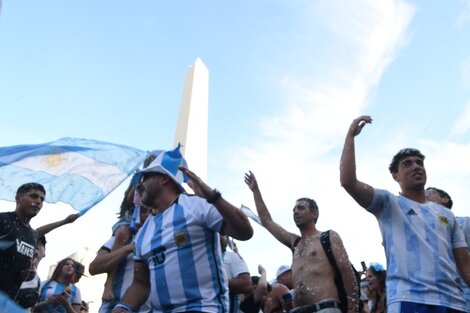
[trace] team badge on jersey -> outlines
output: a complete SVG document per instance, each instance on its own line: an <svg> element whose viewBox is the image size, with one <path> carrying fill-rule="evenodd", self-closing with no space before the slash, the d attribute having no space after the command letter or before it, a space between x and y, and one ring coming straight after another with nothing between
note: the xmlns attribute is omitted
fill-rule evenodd
<svg viewBox="0 0 470 313"><path fill-rule="evenodd" d="M448 219L446 219L448 218L442 215L438 215L438 218L441 224L448 225L449 223Z"/></svg>
<svg viewBox="0 0 470 313"><path fill-rule="evenodd" d="M181 231L174 234L175 244L178 246L183 246L189 243L189 237L187 232L185 231Z"/></svg>

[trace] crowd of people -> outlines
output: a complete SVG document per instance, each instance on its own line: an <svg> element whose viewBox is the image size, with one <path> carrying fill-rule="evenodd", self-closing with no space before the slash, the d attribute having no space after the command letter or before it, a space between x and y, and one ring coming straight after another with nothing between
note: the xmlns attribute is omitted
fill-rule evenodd
<svg viewBox="0 0 470 313"><path fill-rule="evenodd" d="M425 156L417 149L408 148L400 150L392 159L388 170L401 189L399 196L359 181L356 175L355 139L372 119L368 116L361 116L353 121L347 133L341 158L340 184L356 202L376 217L380 228L387 262L386 267L377 263L364 264L359 273L352 265L339 234L333 230L319 231L316 226L320 210L313 199L303 197L295 200L292 216L300 234L289 232L273 219L263 198L255 175L249 171L245 176L245 183L252 193L261 224L281 243L287 247L292 255L292 265L280 265L274 281L268 281L265 267L258 265L258 275L251 275L233 240L251 240L253 229L246 215L187 168L179 146L173 150L152 152L125 192L118 221L114 226L111 238L100 248L88 269L91 275L106 273L107 277L103 292L100 313L156 312L169 313L191 312L196 313L315 313L365 312L374 313L453 313L470 312L470 217L454 217L451 210L453 202L448 193L435 187L425 188L427 178L424 163ZM51 277L41 282L36 273L37 264L45 256L46 233L76 220L79 215L72 215L61 221L46 225L36 230L31 228L30 221L40 212L45 196L45 187L36 183L26 183L17 189L15 212L0 212L0 313L29 311L39 313L53 312L68 313L89 312L76 284L84 272L84 265L70 258L65 258L58 263ZM187 194L181 185L187 182L195 194Z"/></svg>

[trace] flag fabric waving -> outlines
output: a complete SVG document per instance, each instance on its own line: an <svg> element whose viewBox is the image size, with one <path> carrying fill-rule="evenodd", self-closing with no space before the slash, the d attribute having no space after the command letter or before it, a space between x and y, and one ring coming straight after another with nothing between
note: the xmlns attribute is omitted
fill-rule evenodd
<svg viewBox="0 0 470 313"><path fill-rule="evenodd" d="M246 206L242 204L240 209L241 209L244 214L248 217L252 219L260 225L262 226L261 220L260 220L259 216L254 213L251 209Z"/></svg>
<svg viewBox="0 0 470 313"><path fill-rule="evenodd" d="M118 186L131 174L139 168L146 156L146 152L138 149L126 146L86 139L64 138L55 141L43 144L0 147L0 199L15 201L16 189L24 183L33 182L42 184L46 190L46 202L55 203L60 201L69 204L76 210L83 214L99 202Z"/></svg>

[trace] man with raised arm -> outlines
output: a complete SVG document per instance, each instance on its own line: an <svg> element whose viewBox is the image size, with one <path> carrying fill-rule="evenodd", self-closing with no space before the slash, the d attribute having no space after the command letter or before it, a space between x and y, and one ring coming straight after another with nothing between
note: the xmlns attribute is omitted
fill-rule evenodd
<svg viewBox="0 0 470 313"><path fill-rule="evenodd" d="M12 212L4 212L0 213L0 291L5 293L16 302L19 294L22 282L31 280L36 274L33 268L33 261L39 233L30 226L30 222L40 211L43 205L46 191L42 185L37 183L26 183L19 187L16 194L16 209Z"/></svg>
<svg viewBox="0 0 470 313"><path fill-rule="evenodd" d="M219 233L227 235L239 240L248 240L253 236L253 230L245 214L240 210L225 200L217 190L211 188L192 172L185 167L185 163L178 146L175 150L162 152L151 164L142 170L143 177L139 189L142 194L141 203L153 209L153 213L147 219L135 237L134 264L134 277L133 282L123 297L122 302L113 309L113 313L134 311L150 296L152 307L159 312L170 313L189 312L228 313L228 285L224 270L219 237ZM186 195L182 184L186 176L190 179L190 185L197 195Z"/></svg>
<svg viewBox="0 0 470 313"><path fill-rule="evenodd" d="M297 200L293 209L293 219L301 234L300 236L289 232L274 221L265 204L255 177L253 173L249 172L245 176L245 182L252 191L257 211L263 226L280 242L286 246L293 252L292 273L295 294L293 303L294 307L290 312L295 313L330 312L340 312L340 301L335 282L335 272L329 261L321 243L321 236L322 232L316 229L316 223L319 216L318 206L313 199L303 198ZM354 278L354 274L340 236L335 231L330 231L330 238L332 251L337 263L348 297L348 312L357 311L359 303L355 301L358 291L358 287Z"/></svg>
<svg viewBox="0 0 470 313"><path fill-rule="evenodd" d="M400 150L392 159L389 170L394 180L400 185L401 193L397 196L385 190L376 189L358 180L356 176L355 151L354 138L359 135L364 126L372 121L371 116L361 116L353 121L346 136L340 164L340 176L341 184L354 200L377 218L382 235L387 261L387 307L389 313L428 312L465 312L465 305L462 290L459 286L460 279L459 271L466 283L470 284L470 258L462 232L451 211L436 203L427 201L425 196L426 172L424 165L424 156L419 150L409 148Z"/></svg>

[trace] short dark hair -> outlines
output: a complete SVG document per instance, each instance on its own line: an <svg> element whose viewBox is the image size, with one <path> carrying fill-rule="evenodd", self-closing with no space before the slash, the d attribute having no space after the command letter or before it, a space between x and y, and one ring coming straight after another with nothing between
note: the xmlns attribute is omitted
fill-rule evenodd
<svg viewBox="0 0 470 313"><path fill-rule="evenodd" d="M45 189L42 184L31 182L30 183L26 183L20 186L17 190L16 196L18 196L23 195L23 194L32 190L39 190L43 192L45 196L46 192Z"/></svg>
<svg viewBox="0 0 470 313"><path fill-rule="evenodd" d="M296 200L299 201L304 201L308 203L310 211L314 212L319 210L316 202L312 199L304 197L305 198L300 198Z"/></svg>
<svg viewBox="0 0 470 313"><path fill-rule="evenodd" d="M393 158L391 164L390 162L389 169L390 173L394 173L398 172L398 170L399 162L405 158L412 156L417 156L421 158L424 161L425 157L419 150L412 148L404 148L399 151Z"/></svg>
<svg viewBox="0 0 470 313"><path fill-rule="evenodd" d="M453 205L453 202L450 195L446 192L443 190L439 189L435 187L429 187L425 189L428 190L433 190L438 193L441 198L445 198L449 200L448 201L445 205L448 209L451 209Z"/></svg>

